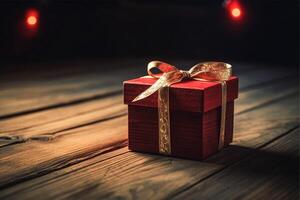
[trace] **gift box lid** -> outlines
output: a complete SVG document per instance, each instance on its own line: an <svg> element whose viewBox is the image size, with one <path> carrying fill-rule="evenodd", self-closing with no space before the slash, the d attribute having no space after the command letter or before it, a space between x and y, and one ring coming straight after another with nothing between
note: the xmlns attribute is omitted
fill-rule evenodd
<svg viewBox="0 0 300 200"><path fill-rule="evenodd" d="M195 112L206 112L215 108L221 106L221 84L217 82L211 82L191 80L187 80L171 85L169 91L169 104L171 110L177 110ZM124 103L129 105L133 105L151 107L157 107L157 99L158 97L157 92L146 98L132 103L132 100L154 83L156 79L148 77L142 77L140 78L134 79L123 82L124 91ZM227 81L227 102L232 101L238 97L238 77L233 76Z"/></svg>

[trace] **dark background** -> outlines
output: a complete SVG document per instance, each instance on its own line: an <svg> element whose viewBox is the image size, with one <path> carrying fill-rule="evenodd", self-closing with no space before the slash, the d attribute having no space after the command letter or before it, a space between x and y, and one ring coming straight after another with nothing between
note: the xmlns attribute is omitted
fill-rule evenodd
<svg viewBox="0 0 300 200"><path fill-rule="evenodd" d="M298 67L299 5L298 0L259 0L239 1L242 7L243 15L238 21L229 16L225 1L214 0L187 0L183 1L175 0L160 1L156 0L96 0L90 1L63 0L57 1L53 0L25 1L4 0L0 2L1 10L0 51L2 63L19 63L41 61L106 58L111 59L126 57L167 58L171 57L196 58L200 61L207 60L228 60L267 63L282 63ZM35 9L39 12L38 25L35 30L28 29L25 22L25 14L28 9Z"/></svg>

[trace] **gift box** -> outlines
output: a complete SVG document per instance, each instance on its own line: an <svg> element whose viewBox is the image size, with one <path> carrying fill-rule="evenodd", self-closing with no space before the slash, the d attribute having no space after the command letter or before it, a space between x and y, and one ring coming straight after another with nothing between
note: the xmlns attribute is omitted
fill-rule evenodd
<svg viewBox="0 0 300 200"><path fill-rule="evenodd" d="M169 155L172 156L199 160L204 159L218 151L218 147L220 135L222 104L222 87L221 83L213 81L184 80L169 86L169 115L170 147L171 151ZM159 147L159 124L158 101L158 91L146 98L133 102L136 97L156 82L156 79L149 77L143 77L135 79L129 80L123 83L124 91L124 103L128 105L128 128L129 150L148 153L160 154ZM232 142L233 135L234 101L238 96L238 78L232 75L226 82L227 93L226 96L226 111L225 116L224 147Z"/></svg>

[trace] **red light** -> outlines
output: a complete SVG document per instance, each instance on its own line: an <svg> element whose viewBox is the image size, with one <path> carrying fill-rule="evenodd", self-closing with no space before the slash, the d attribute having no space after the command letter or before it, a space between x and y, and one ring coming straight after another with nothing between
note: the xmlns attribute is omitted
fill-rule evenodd
<svg viewBox="0 0 300 200"><path fill-rule="evenodd" d="M36 28L37 24L38 26L39 20L39 12L35 9L31 9L27 10L27 11L25 15L25 22L27 26L27 27L31 29Z"/></svg>
<svg viewBox="0 0 300 200"><path fill-rule="evenodd" d="M241 15L241 10L238 8L233 8L231 11L231 15L236 18L239 18Z"/></svg>
<svg viewBox="0 0 300 200"><path fill-rule="evenodd" d="M39 32L40 20L40 11L35 8L30 8L26 10L25 10L22 21L21 22L19 25L20 29L20 34L24 37L32 39L36 37L37 36Z"/></svg>
<svg viewBox="0 0 300 200"><path fill-rule="evenodd" d="M226 8L229 15L229 18L230 16L233 20L237 20L236 21L241 19L242 17L243 19L244 11L243 7L239 0L226 0L224 4L225 8Z"/></svg>
<svg viewBox="0 0 300 200"><path fill-rule="evenodd" d="M37 18L34 16L31 16L27 17L27 24L33 26L36 24L37 24Z"/></svg>

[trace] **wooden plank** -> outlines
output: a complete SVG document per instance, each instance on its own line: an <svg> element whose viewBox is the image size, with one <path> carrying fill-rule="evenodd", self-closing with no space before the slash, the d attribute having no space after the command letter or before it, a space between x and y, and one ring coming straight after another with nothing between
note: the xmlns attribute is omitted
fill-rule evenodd
<svg viewBox="0 0 300 200"><path fill-rule="evenodd" d="M102 156L98 156L85 162L72 166L72 170L65 174L66 168L30 181L21 183L2 191L0 196L7 197L17 197L20 193L24 199L36 198L43 194L43 198L68 197L72 197L84 194L87 195L85 191L89 191L91 195L95 195L100 198L108 197L111 198L123 197L130 198L138 197L149 198L163 198L172 196L216 172L238 161L251 153L253 148L261 148L267 143L275 139L298 125L298 117L297 108L298 96L296 95L278 101L274 101L269 104L254 110L248 110L245 114L237 115L235 134L236 132L235 144L242 147L238 149L235 149L234 153L230 150L233 146L222 151L208 160L201 162L151 155L130 152L104 161L98 161ZM24 169L20 168L12 170L8 169L11 165L8 164L6 169L1 174L6 174L0 178L2 186L13 184L22 180L20 176L30 178L30 174L24 174ZM57 161L47 159L47 162L43 161L43 164L48 163L42 169L36 162L34 170L28 168L29 172L41 173L49 168L54 169L53 163ZM17 158L23 152L18 150L18 156L1 154L7 159L5 163L17 162ZM35 148L37 143L29 147ZM254 92L252 99L256 97ZM274 113L280 113L280 115L274 115ZM42 147L49 150L45 145ZM15 181L11 181L13 176ZM29 162L27 157L26 161Z"/></svg>
<svg viewBox="0 0 300 200"><path fill-rule="evenodd" d="M6 136L2 138L12 139L8 136L11 135L18 136L13 138L18 141L18 137L22 142L22 134L18 135L18 134L22 128L25 133L27 131L23 129L29 129L32 135L37 135L33 129L37 130L39 129L44 130L43 126L39 127L37 126L43 123L45 127L47 123L52 123L60 119L68 118L74 116L72 115L77 115L84 111L84 112L91 111L91 113L93 109L97 109L97 104L99 104L99 108L101 108L101 104L102 98L99 100L91 100L91 105L88 103L84 103L77 105L78 104L73 105L73 104L66 106L55 108L48 110L30 114L30 115L19 116L12 119L0 120L0 134L4 135ZM268 102L271 98L266 98L264 94L259 99L257 98L255 102L251 101L246 102L243 108L247 109L247 104L249 108L250 107L259 100ZM295 89L291 86L295 83L291 82L292 78L291 80L283 82L289 90ZM280 82L274 81L272 85L266 85L272 87L277 86L281 84ZM239 99L250 99L245 96L245 93L240 93ZM258 82L257 81L252 89L259 88ZM249 87L249 86L241 83L241 89ZM113 95L112 98L112 102L116 98L122 98L119 96L117 97ZM274 93L278 95L275 97L282 95L286 95L281 93ZM46 130L50 133L55 132L54 130ZM265 83L262 79L262 81L263 87L265 87ZM78 124L74 122L74 127L78 126ZM50 127L56 128L53 123ZM98 121L97 117L94 121ZM83 120L84 122L84 117L81 117ZM284 92L288 92L285 89ZM263 93L263 91L260 92Z"/></svg>
<svg viewBox="0 0 300 200"><path fill-rule="evenodd" d="M70 75L70 76L49 79L25 80L17 80L13 82L5 82L1 83L0 91L0 117L5 118L16 115L50 108L56 107L61 104L65 105L70 103L98 98L100 98L104 95L117 92L121 93L122 89L122 80L140 76L144 73L144 69L135 67L116 69L112 72L111 65L101 67L102 71L100 70L93 71L93 73L87 73L74 76Z"/></svg>
<svg viewBox="0 0 300 200"><path fill-rule="evenodd" d="M298 92L299 88L298 87L298 81L295 77L290 79L282 82L276 80L271 83L273 84L265 84L265 82L261 83L255 87L251 87L253 89L240 92L239 95L238 99L236 101L237 105L235 109L235 114L239 115L243 113L248 111L250 109L255 109L257 104L258 105L263 106L269 103L273 100L284 98L285 98L289 95ZM248 87L250 86L246 86L244 87ZM253 98L255 95L255 99Z"/></svg>
<svg viewBox="0 0 300 200"><path fill-rule="evenodd" d="M39 145L33 143L29 145L26 144L27 148L30 149L35 149L35 156L39 158L37 160L33 159L33 162L29 162L32 166L34 168L33 166L39 165L39 163L46 162L47 160L47 153L45 153L47 144L46 146L44 143L38 143ZM71 142L70 149L67 150L69 151L63 152L60 155L58 152L57 156L61 156L63 157L71 153L76 150L81 148L84 149L84 145L88 144L92 147L99 148L99 152L102 152L96 141L92 141L93 137L97 138L100 133L96 132L93 132L93 130L97 130L102 128L94 129L94 127L89 125L90 131L94 134L90 134L88 143L83 143L82 146L77 146L80 144L75 145L75 143L72 147L73 142ZM46 128L58 128L54 126L50 126L43 124L42 123L42 127L45 126L47 127L44 129L37 126L35 130L33 129L28 129L31 131L27 131L27 133L31 133L33 136L35 132L37 129L37 132L42 134L41 136L48 136L50 132L51 133L55 132L55 131ZM26 154L29 151L25 151L26 147L23 148L18 146L19 147L13 147L11 148L16 150L14 151L18 152L16 157L14 158L18 161L17 157L20 156L26 158L25 152ZM71 133L72 136L76 137L78 136L72 135L72 131L70 132L71 131L63 132L65 131L58 132L61 130L64 130L64 126L62 126L62 129L58 130L56 130L56 135L60 136L65 135L65 139L67 134ZM125 128L127 123L125 118L123 121L121 119L121 123L117 125L121 127ZM68 143L68 142L64 143L62 142L57 144L57 149L64 147L64 145ZM50 113L46 113L44 116L40 115L36 116L37 118L35 119L40 119L40 121ZM18 172L23 172L22 171L25 166L21 163L19 167L21 168L15 167L20 171ZM47 163L63 162L61 161L63 160L55 160L56 158L55 156L52 161ZM39 168L41 169L37 172L37 174L43 172L47 167L43 168ZM122 137L120 137L117 143L122 143ZM27 176L20 175L20 180ZM82 117L76 119L80 119L85 120L84 117L83 117ZM79 153L77 155L80 159L81 154ZM18 151L20 151L24 152L23 156L22 154ZM74 159L71 155L69 159ZM74 123L75 127L79 124ZM65 113L66 110L63 110L62 113ZM55 115L55 112L53 112L52 115ZM78 130L76 129L73 131L75 132ZM23 121L19 120L19 123ZM98 115L94 115L94 117L97 116ZM10 152L12 154L15 152ZM12 160L14 156L13 155L11 161ZM54 124L58 125L56 123L56 122ZM18 175L18 173L14 174ZM92 122L93 120L89 121ZM36 147L39 146L40 144L40 147ZM9 151L5 152L8 153ZM38 131L43 130L39 132ZM68 120L71 121L73 120ZM55 141L57 140L52 140ZM53 141L52 144L54 143ZM73 148L72 150L71 147ZM26 166L29 167L31 166Z"/></svg>
<svg viewBox="0 0 300 200"><path fill-rule="evenodd" d="M85 115L97 111L108 108L108 107L114 109L114 107L119 107L122 103L122 96L118 94L113 95L99 99L93 100L79 104L60 107L51 109L29 114L16 117L10 119L6 119L0 120L0 134L15 134L16 132L30 128L37 127L37 129L44 129L37 126L43 126L43 125L55 122L60 121L80 115ZM76 123L73 124L76 125Z"/></svg>
<svg viewBox="0 0 300 200"><path fill-rule="evenodd" d="M118 61L120 62L104 63L99 63L99 67L96 71L94 66L92 69L94 73L87 73L64 76L59 76L59 73L54 76L49 76L52 78L45 79L42 77L48 77L47 75L35 76L27 78L24 74L20 73L22 75L8 76L0 85L0 119L11 117L18 115L54 108L61 105L68 105L74 103L91 100L91 99L100 98L104 95L111 93L121 92L122 81L127 79L141 76L146 74L146 71L144 67L135 67L138 66L144 66L145 61L127 62ZM267 82L273 79L285 77L293 73L287 70L276 70L269 76L264 76L271 70L257 66L256 70L249 71L249 66L245 66L242 64L237 64L235 71L240 72L241 88L247 87L255 82L247 77L253 77L257 83ZM111 68L115 69L112 76L111 70L106 70ZM117 65L125 68L117 69ZM246 70L247 73L242 73Z"/></svg>
<svg viewBox="0 0 300 200"><path fill-rule="evenodd" d="M100 122L100 121L114 117L121 116L126 113L126 106L122 105L122 95L114 95L108 97L79 104L62 107L34 113L0 121L0 146L16 143L24 142L31 139L35 139L48 140L52 139L54 135L67 129L71 129L88 124ZM280 82L276 82L272 85L261 85L261 87L265 89L258 88L245 92L240 92L238 101L239 105L236 109L236 114L246 111L258 105L264 105L271 101L285 97L293 93L297 92L297 89L292 86L296 84L296 80L290 80L282 83ZM267 91L271 94L274 93L274 95L265 96L265 91ZM256 96L254 101L250 97L254 95ZM278 93L277 90L282 90L283 92Z"/></svg>
<svg viewBox="0 0 300 200"><path fill-rule="evenodd" d="M38 176L54 169L58 169L81 161L95 156L111 150L123 147L127 145L127 126L123 123L127 121L127 116L125 116L100 123L69 130L56 134L52 140L46 142L40 141L33 141L19 145L12 145L1 148L0 152L1 156L0 181L0 185L7 184L31 177Z"/></svg>
<svg viewBox="0 0 300 200"><path fill-rule="evenodd" d="M36 132L32 129L38 130L39 129L44 130L43 126L34 128L32 127L38 124L44 124L44 127L48 125L46 123L50 121L50 123L57 120L57 115L54 115L55 112L49 111L51 112L43 112L39 113L36 115L31 115L23 117L15 118L13 119L15 120L5 120L0 122L1 127L3 127L3 129L0 128L1 133L5 132L6 133L10 131L15 131L13 132L18 133L17 129L23 129L23 130L26 134L26 130L24 130L29 128L31 135L39 135L37 130L37 134L33 134ZM17 140L20 139L22 142L22 135L13 134L12 135L17 137L13 138ZM55 130L47 130L44 132L46 135L46 132L51 133L55 132ZM57 109L59 110L63 110L64 111L59 113L71 112L66 109ZM10 127L9 126L14 127L14 129L9 130L5 129ZM83 103L83 105L86 110L86 107L91 107ZM10 139L8 134L6 134L4 138L6 138ZM80 107L75 106L74 109L71 108L71 110L77 109L76 110ZM24 122L28 121L28 117L30 120L30 124ZM52 126L48 126L48 127L52 127L55 129L55 127L56 128L53 123ZM79 124L75 123L74 123L75 128ZM74 115L78 114L79 113L75 112ZM86 120L82 116L81 119ZM61 119L60 116L62 115L59 115L59 119ZM66 116L70 118L70 115ZM97 121L99 119L97 119L93 121ZM38 119L39 120L34 120L34 119ZM99 104L100 106L100 102L99 100ZM21 123L18 122L23 122ZM64 122L60 123L61 124Z"/></svg>
<svg viewBox="0 0 300 200"><path fill-rule="evenodd" d="M64 61L54 62L28 63L24 63L17 65L9 65L4 67L0 69L0 88L8 86L20 86L24 83L33 83L37 81L42 81L61 80L73 78L78 78L87 76L91 75L91 72L106 74L111 72L111 71L130 68L136 68L140 66L144 66L147 60L143 59L127 59L121 58L116 60L110 59L106 60L102 59L98 60L68 60Z"/></svg>
<svg viewBox="0 0 300 200"><path fill-rule="evenodd" d="M290 133L255 152L250 156L233 165L186 190L172 199L182 199L185 197L189 197L189 199L299 199L299 148L298 144L299 138L299 128L294 130Z"/></svg>
<svg viewBox="0 0 300 200"><path fill-rule="evenodd" d="M0 139L0 146L14 143L25 142L28 140L53 140L60 132L82 126L95 123L126 115L127 111L127 107L123 105L121 95L105 98L67 107L62 107L45 111L22 116L13 119L9 119L0 121Z"/></svg>

